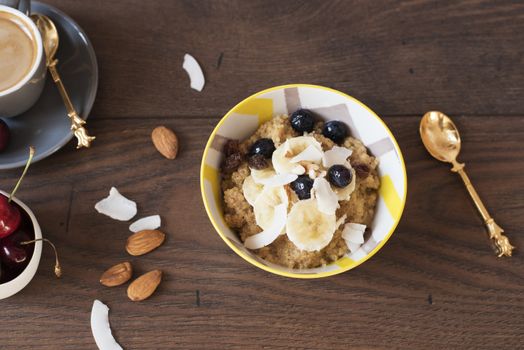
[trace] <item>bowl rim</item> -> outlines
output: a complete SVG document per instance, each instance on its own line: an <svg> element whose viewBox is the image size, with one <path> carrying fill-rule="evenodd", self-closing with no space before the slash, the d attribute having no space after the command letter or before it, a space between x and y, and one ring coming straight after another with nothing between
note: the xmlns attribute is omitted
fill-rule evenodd
<svg viewBox="0 0 524 350"><path fill-rule="evenodd" d="M376 254L387 242L393 234L402 217L407 197L407 173L402 152L393 134L383 120L372 110L366 105L357 99L343 92L324 86L309 84L296 83L276 86L257 92L245 98L227 111L214 128L206 143L202 157L200 172L200 189L206 213L215 230L226 244L238 255L244 260L257 267L273 274L285 277L301 279L314 279L332 276L346 272L362 264ZM204 184L205 162L212 142L221 126L237 107L249 100L270 92L290 88L300 88L298 87L314 88L334 93L357 103L379 121L392 141L398 153L403 175L404 185L404 190L401 199L401 207L398 217L394 218L394 222L385 238L364 258L359 260L357 264L348 266L332 271L323 272L319 273L303 274L279 270L279 269L264 265L243 252L240 248L237 247L221 232L220 227L216 222L212 215L210 206L205 195Z"/></svg>
<svg viewBox="0 0 524 350"><path fill-rule="evenodd" d="M38 269L41 257L43 242L38 240L35 244L34 251L28 264L22 272L16 277L10 281L0 284L0 300L8 298L24 289L33 279ZM39 239L42 238L42 232L39 224L34 214L28 206L16 197L12 197L12 200L20 206L30 217L34 228L35 239ZM9 197L9 194L1 190L0 193Z"/></svg>

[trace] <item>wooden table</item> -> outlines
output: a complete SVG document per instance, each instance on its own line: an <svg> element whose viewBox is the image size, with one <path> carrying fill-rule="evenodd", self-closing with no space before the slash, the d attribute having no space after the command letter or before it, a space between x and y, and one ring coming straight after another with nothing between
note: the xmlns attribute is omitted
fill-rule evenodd
<svg viewBox="0 0 524 350"><path fill-rule="evenodd" d="M64 270L63 280L54 279L52 250L45 248L37 276L24 291L0 303L0 349L96 349L89 323L92 301L99 298L111 307L110 320L116 338L127 349L511 349L524 348L524 148L524 3L508 1L173 1L48 0L71 16L86 30L96 50L100 68L100 86L88 129L98 137L91 150L75 151L73 141L55 155L33 165L18 196L33 208L47 236L58 245ZM206 217L199 190L199 166L205 142L220 117L237 102L260 89L292 82L305 82L330 86L355 96L376 111L393 131L405 156L409 180L408 199L403 218L393 237L375 257L353 271L323 280L300 281L274 276L245 263L222 242ZM455 118L464 141L462 158L483 200L518 249L512 258L496 258L489 247L484 228L459 178L427 154L418 137L419 117L429 109L440 109ZM138 202L140 216L160 213L168 239L158 251L139 258L130 258L124 251L129 226L96 213L93 204L106 196L111 185ZM97 280L107 266L130 259L139 273L160 267L166 278L152 298L140 304L128 301L125 287L105 288ZM175 162L163 159L150 143L150 131L161 124L172 127L180 137L181 151ZM181 65L184 52L192 53L203 65L208 83L202 93L192 91ZM11 189L21 170L0 172L0 189Z"/></svg>

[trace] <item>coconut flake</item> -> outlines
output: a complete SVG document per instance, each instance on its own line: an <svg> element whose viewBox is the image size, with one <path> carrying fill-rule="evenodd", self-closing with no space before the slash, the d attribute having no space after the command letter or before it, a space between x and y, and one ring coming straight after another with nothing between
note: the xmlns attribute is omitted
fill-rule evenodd
<svg viewBox="0 0 524 350"><path fill-rule="evenodd" d="M360 248L361 244L357 244L349 242L350 243L346 242L346 246L347 245L350 252L353 253Z"/></svg>
<svg viewBox="0 0 524 350"><path fill-rule="evenodd" d="M308 176L312 179L314 180L317 176L317 174L315 170L316 169L310 168L308 172Z"/></svg>
<svg viewBox="0 0 524 350"><path fill-rule="evenodd" d="M135 221L129 226L129 230L132 232L138 232L144 230L153 230L159 228L161 225L161 219L159 215L155 215L151 216L145 217Z"/></svg>
<svg viewBox="0 0 524 350"><path fill-rule="evenodd" d="M276 187L283 186L290 183L294 181L298 178L298 175L294 174L278 174L270 178L262 180L262 184L269 187Z"/></svg>
<svg viewBox="0 0 524 350"><path fill-rule="evenodd" d="M309 146L297 155L291 159L291 163L297 163L301 161L306 161L318 163L322 160L323 153L318 148L313 145L309 145Z"/></svg>
<svg viewBox="0 0 524 350"><path fill-rule="evenodd" d="M108 315L109 309L106 305L98 300L94 300L94 301L91 313L91 321L90 319L92 333L95 340L96 344L100 350L123 350L123 348L117 343L112 334L110 326L109 321Z"/></svg>
<svg viewBox="0 0 524 350"><path fill-rule="evenodd" d="M363 235L366 229L366 225L355 223L347 223L344 227L342 234L343 239L346 241L346 244L351 252L354 252L360 245L364 243Z"/></svg>
<svg viewBox="0 0 524 350"><path fill-rule="evenodd" d="M286 173L278 174L271 168L267 168L262 170L251 169L251 175L253 180L256 184L263 185L271 187L276 187L285 185L292 182L297 179L298 176L295 174Z"/></svg>
<svg viewBox="0 0 524 350"><path fill-rule="evenodd" d="M190 87L195 90L200 92L204 88L205 80L203 72L200 66L194 57L186 53L184 56L183 68L187 73L190 79Z"/></svg>
<svg viewBox="0 0 524 350"><path fill-rule="evenodd" d="M362 233L365 232L367 226L362 224L354 223L350 223L346 224L346 226L354 230L361 231Z"/></svg>
<svg viewBox="0 0 524 350"><path fill-rule="evenodd" d="M285 227L287 219L287 204L280 204L274 208L273 222L268 229L247 238L244 243L245 247L249 249L259 249L270 244L280 235L282 231Z"/></svg>
<svg viewBox="0 0 524 350"><path fill-rule="evenodd" d="M331 215L335 214L337 208L339 207L337 195L332 189L328 181L324 178L319 177L314 180L313 189L317 202L318 210L326 214Z"/></svg>
<svg viewBox="0 0 524 350"><path fill-rule="evenodd" d="M363 232L350 229L346 227L343 231L342 233L342 237L346 240L347 243L362 244L364 243Z"/></svg>
<svg viewBox="0 0 524 350"><path fill-rule="evenodd" d="M339 164L346 164L348 157L350 157L353 151L345 147L333 146L332 149L325 152L322 158L322 163L325 168L328 168L334 165Z"/></svg>
<svg viewBox="0 0 524 350"><path fill-rule="evenodd" d="M127 221L131 219L136 215L137 211L137 207L135 202L121 195L115 187L112 187L109 192L109 196L103 199L95 204L95 209L100 213L108 216L116 220Z"/></svg>
<svg viewBox="0 0 524 350"><path fill-rule="evenodd" d="M305 174L306 170L303 165L291 162L292 158L297 156L310 146L317 148L320 152L322 151L321 144L312 137L306 136L301 136L293 138L287 139L284 143L277 147L272 156L272 163L277 173L291 173L300 175Z"/></svg>
<svg viewBox="0 0 524 350"><path fill-rule="evenodd" d="M257 184L263 185L265 181L269 180L272 177L276 175L276 173L274 169L271 168L267 168L262 170L250 169L252 178L253 178L253 181Z"/></svg>
<svg viewBox="0 0 524 350"><path fill-rule="evenodd" d="M345 213L343 216L339 218L336 222L336 229L337 229L342 225L344 224L347 217L347 216Z"/></svg>

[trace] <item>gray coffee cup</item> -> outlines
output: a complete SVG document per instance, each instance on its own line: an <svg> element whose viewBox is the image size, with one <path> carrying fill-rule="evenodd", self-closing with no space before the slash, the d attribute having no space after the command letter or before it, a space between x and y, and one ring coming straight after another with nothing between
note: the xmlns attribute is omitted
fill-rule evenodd
<svg viewBox="0 0 524 350"><path fill-rule="evenodd" d="M0 15L4 15L14 19L30 35L31 42L35 44L35 48L32 52L33 60L25 75L24 75L15 83L0 90L0 117L14 117L24 112L34 105L40 96L44 87L46 74L46 62L42 39L37 27L28 15L30 11L30 1L26 0L0 0Z"/></svg>

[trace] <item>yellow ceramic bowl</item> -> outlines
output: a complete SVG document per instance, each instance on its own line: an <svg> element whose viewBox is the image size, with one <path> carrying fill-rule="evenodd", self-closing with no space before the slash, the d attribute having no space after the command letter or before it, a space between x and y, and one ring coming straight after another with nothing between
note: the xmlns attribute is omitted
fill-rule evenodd
<svg viewBox="0 0 524 350"><path fill-rule="evenodd" d="M393 233L401 217L406 200L407 180L405 166L401 151L395 139L385 124L372 110L356 99L339 91L316 85L294 84L275 87L257 93L245 99L230 110L220 121L211 134L204 151L201 167L201 190L205 207L210 220L220 236L229 247L246 261L262 269L278 275L296 278L318 278L333 275L347 271L359 265L371 257L383 246ZM370 236L364 244L354 253L349 253L330 265L312 269L291 269L270 263L260 258L244 247L236 234L224 222L222 207L222 195L220 187L220 165L223 159L222 148L228 139L244 140L254 133L260 124L279 114L290 114L299 108L310 109L325 120L341 120L348 125L351 135L361 140L373 155L379 159L378 171L381 181L378 202Z"/></svg>

